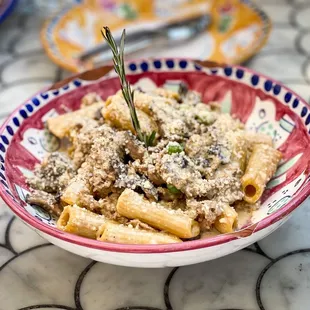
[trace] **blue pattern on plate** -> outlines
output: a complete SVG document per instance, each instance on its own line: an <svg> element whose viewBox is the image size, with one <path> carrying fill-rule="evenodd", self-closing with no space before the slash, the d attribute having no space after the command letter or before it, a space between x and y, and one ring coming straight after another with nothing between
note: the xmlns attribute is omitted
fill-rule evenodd
<svg viewBox="0 0 310 310"><path fill-rule="evenodd" d="M231 76L232 72L232 68L230 67L226 67L224 70L225 75L227 76Z"/></svg>
<svg viewBox="0 0 310 310"><path fill-rule="evenodd" d="M24 110L22 109L19 111L21 116L25 119L28 117L27 112Z"/></svg>
<svg viewBox="0 0 310 310"><path fill-rule="evenodd" d="M295 98L292 105L294 107L292 108L297 108L299 104L299 100L296 98Z"/></svg>
<svg viewBox="0 0 310 310"><path fill-rule="evenodd" d="M278 95L281 91L281 86L277 84L275 84L273 89L273 93L276 95Z"/></svg>
<svg viewBox="0 0 310 310"><path fill-rule="evenodd" d="M267 92L269 92L271 90L272 86L272 81L268 80L266 80L264 84L264 87Z"/></svg>
<svg viewBox="0 0 310 310"><path fill-rule="evenodd" d="M284 99L286 103L289 103L292 97L292 93L289 92L288 91L285 95ZM294 101L295 103L296 98Z"/></svg>
<svg viewBox="0 0 310 310"><path fill-rule="evenodd" d="M307 114L308 110L306 107L303 107L301 113L301 117L303 117Z"/></svg>
<svg viewBox="0 0 310 310"><path fill-rule="evenodd" d="M147 62L142 62L140 66L142 71L146 72L147 70L148 72L148 67L149 67Z"/></svg>
<svg viewBox="0 0 310 310"><path fill-rule="evenodd" d="M237 69L236 74L236 75L238 79L242 79L244 75L244 70L240 69Z"/></svg>
<svg viewBox="0 0 310 310"><path fill-rule="evenodd" d="M131 63L129 66L130 70L132 71L136 71L137 67L135 63Z"/></svg>
<svg viewBox="0 0 310 310"><path fill-rule="evenodd" d="M33 108L31 104L26 104L26 107L27 109L30 113L33 112Z"/></svg>
<svg viewBox="0 0 310 310"><path fill-rule="evenodd" d="M5 135L1 135L1 138L3 142L7 145L9 144L9 140L8 139Z"/></svg>
<svg viewBox="0 0 310 310"><path fill-rule="evenodd" d="M39 106L40 104L39 98L38 100L35 96L32 100L32 101L35 106Z"/></svg>
<svg viewBox="0 0 310 310"><path fill-rule="evenodd" d="M251 82L253 86L254 86L258 85L259 81L259 76L255 74L251 77Z"/></svg>
<svg viewBox="0 0 310 310"><path fill-rule="evenodd" d="M5 182L6 180L6 179L4 175L0 172L0 178L2 178Z"/></svg>
<svg viewBox="0 0 310 310"><path fill-rule="evenodd" d="M202 69L203 68L199 65L195 63L194 66L197 71L201 71Z"/></svg>
<svg viewBox="0 0 310 310"><path fill-rule="evenodd" d="M166 63L167 67L171 69L174 67L174 61L172 60L167 60Z"/></svg>
<svg viewBox="0 0 310 310"><path fill-rule="evenodd" d="M6 193L10 195L14 200L15 198L9 190L6 190Z"/></svg>
<svg viewBox="0 0 310 310"><path fill-rule="evenodd" d="M13 118L13 122L18 128L20 125L19 121L17 117L15 117Z"/></svg>
<svg viewBox="0 0 310 310"><path fill-rule="evenodd" d="M155 68L160 69L162 65L160 60L155 60L153 63Z"/></svg>
<svg viewBox="0 0 310 310"><path fill-rule="evenodd" d="M7 151L6 150L3 144L1 142L0 145L0 150L3 152Z"/></svg>
<svg viewBox="0 0 310 310"><path fill-rule="evenodd" d="M3 185L8 188L9 188L7 184L4 180L0 180Z"/></svg>
<svg viewBox="0 0 310 310"><path fill-rule="evenodd" d="M77 87L81 86L81 81L77 80L75 80L74 79L73 84Z"/></svg>
<svg viewBox="0 0 310 310"><path fill-rule="evenodd" d="M12 137L14 134L14 130L13 132L12 126L11 128L8 124L8 126L6 126L7 131Z"/></svg>
<svg viewBox="0 0 310 310"><path fill-rule="evenodd" d="M186 68L188 63L186 62L188 61L183 60L182 59L179 63L180 68L185 69Z"/></svg>
<svg viewBox="0 0 310 310"><path fill-rule="evenodd" d="M3 6L7 6L2 8L1 7L0 5L0 23L6 19L12 12L14 8L18 1L16 0L11 0L6 3L8 4L4 3L1 5Z"/></svg>

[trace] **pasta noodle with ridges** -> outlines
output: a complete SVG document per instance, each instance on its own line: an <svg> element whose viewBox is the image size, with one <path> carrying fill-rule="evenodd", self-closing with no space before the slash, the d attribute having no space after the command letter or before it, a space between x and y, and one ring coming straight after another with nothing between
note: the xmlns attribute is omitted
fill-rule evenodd
<svg viewBox="0 0 310 310"><path fill-rule="evenodd" d="M233 229L238 216L237 212L232 207L227 204L223 207L223 212L221 216L215 221L214 226L221 234L230 233L234 231L234 229Z"/></svg>
<svg viewBox="0 0 310 310"><path fill-rule="evenodd" d="M48 128L53 134L59 138L64 138L69 132L72 128L78 124L85 123L90 119L94 119L96 115L97 111L104 107L103 102L104 101L100 101L93 104L89 106L73 112L68 113L51 118L47 120L47 124Z"/></svg>
<svg viewBox="0 0 310 310"><path fill-rule="evenodd" d="M113 223L108 223L107 225L103 225L97 234L97 240L102 241L119 243L126 244L161 244L178 243L183 241L176 236L161 232L156 232L143 230L127 227L126 226Z"/></svg>
<svg viewBox="0 0 310 310"><path fill-rule="evenodd" d="M266 144L254 144L252 153L250 156L248 164L245 173L241 179L242 184L242 188L244 192L244 200L250 203L254 203L259 200L265 188L267 183L275 173L278 165L282 157L281 153L270 146Z"/></svg>
<svg viewBox="0 0 310 310"><path fill-rule="evenodd" d="M66 206L60 216L57 222L57 226L60 230L93 239L96 239L96 235L98 230L102 225L106 225L108 221L103 215L99 215L74 205L75 206Z"/></svg>
<svg viewBox="0 0 310 310"><path fill-rule="evenodd" d="M118 212L125 217L132 219L136 218L158 229L169 232L181 238L192 238L197 236L200 232L198 223L186 215L181 215L177 214L172 210L168 210L162 206L154 202L150 202L137 193L129 189L125 189L119 198L116 207Z"/></svg>

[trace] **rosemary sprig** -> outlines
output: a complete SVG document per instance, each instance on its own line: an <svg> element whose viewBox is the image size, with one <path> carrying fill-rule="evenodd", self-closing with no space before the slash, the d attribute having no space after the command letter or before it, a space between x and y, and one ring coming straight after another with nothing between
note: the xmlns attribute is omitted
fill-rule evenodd
<svg viewBox="0 0 310 310"><path fill-rule="evenodd" d="M156 132L154 131L149 135L142 132L138 118L134 103L134 92L131 88L129 83L126 78L125 68L124 63L124 57L125 35L126 37L125 29L123 30L119 47L117 45L113 37L109 27L103 27L101 31L104 38L112 51L113 57L114 68L119 77L123 96L128 106L130 113L133 126L139 140L143 142L147 147L153 145L156 136Z"/></svg>

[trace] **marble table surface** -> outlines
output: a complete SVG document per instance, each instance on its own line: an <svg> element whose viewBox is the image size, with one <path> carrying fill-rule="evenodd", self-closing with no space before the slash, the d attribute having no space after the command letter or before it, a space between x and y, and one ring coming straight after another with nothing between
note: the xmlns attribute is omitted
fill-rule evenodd
<svg viewBox="0 0 310 310"><path fill-rule="evenodd" d="M77 256L49 244L16 218L12 214L1 200L0 205L0 310L36 309L98 310L133 309L148 310L162 310L166 309L181 310L285 310L310 309L310 201L308 200L293 215L290 220L270 236L248 248L226 257L196 265L172 269L134 269L98 263ZM19 103L43 87L58 80L67 74L51 62L46 56L38 39L38 34L42 21L36 16L27 17L14 14L0 26L0 123ZM258 55L245 65L282 81L310 102L310 0L260 0L259 2L273 19L274 27L269 43Z"/></svg>

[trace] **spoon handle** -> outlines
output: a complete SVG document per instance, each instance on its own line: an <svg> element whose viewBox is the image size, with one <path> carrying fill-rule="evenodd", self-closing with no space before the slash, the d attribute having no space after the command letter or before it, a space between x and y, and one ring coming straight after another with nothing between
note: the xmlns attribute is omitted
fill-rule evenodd
<svg viewBox="0 0 310 310"><path fill-rule="evenodd" d="M126 43L125 49L124 51L124 55L126 55L139 51L148 47L155 41L149 38L143 38L145 39L141 39L138 41L133 41L130 43ZM99 53L101 54L94 58L94 65L97 66L101 65L108 61L112 60L112 54L110 50L103 50L105 51Z"/></svg>
<svg viewBox="0 0 310 310"><path fill-rule="evenodd" d="M140 31L129 34L126 35L126 44L125 53L127 52L131 52L136 51L147 46L156 35L158 33L154 31L148 31L143 30L141 31ZM77 56L77 57L80 61L84 61L90 58L102 53L105 54L110 51L109 46L105 43L107 42L103 42L89 49L88 49ZM120 36L115 38L115 40L118 45L120 42ZM101 54L100 57L101 59Z"/></svg>

